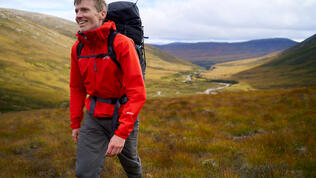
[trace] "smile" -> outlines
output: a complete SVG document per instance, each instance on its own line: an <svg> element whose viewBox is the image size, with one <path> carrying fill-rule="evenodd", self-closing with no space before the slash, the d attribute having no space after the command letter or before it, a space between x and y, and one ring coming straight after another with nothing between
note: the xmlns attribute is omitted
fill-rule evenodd
<svg viewBox="0 0 316 178"><path fill-rule="evenodd" d="M87 21L81 21L77 23L80 25L84 25Z"/></svg>

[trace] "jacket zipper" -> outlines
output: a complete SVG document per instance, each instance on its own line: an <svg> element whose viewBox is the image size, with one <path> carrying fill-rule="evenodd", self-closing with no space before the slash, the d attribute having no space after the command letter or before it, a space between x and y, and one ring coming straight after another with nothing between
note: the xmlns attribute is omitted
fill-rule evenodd
<svg viewBox="0 0 316 178"><path fill-rule="evenodd" d="M96 59L96 57L94 61L95 72L97 72Z"/></svg>

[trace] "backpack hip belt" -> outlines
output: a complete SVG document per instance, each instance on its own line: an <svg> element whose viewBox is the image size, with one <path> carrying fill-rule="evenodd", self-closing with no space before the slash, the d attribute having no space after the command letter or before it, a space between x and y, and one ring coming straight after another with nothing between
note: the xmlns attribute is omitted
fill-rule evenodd
<svg viewBox="0 0 316 178"><path fill-rule="evenodd" d="M127 96L125 94L120 98L102 98L95 96L90 96L90 105L89 114L93 115L95 111L96 101L98 101L104 103L111 104L115 104L115 106L112 118L112 130L110 135L109 136L110 139L114 134L114 132L117 128L119 124L118 121L118 111L120 107L120 105L126 104L128 100Z"/></svg>

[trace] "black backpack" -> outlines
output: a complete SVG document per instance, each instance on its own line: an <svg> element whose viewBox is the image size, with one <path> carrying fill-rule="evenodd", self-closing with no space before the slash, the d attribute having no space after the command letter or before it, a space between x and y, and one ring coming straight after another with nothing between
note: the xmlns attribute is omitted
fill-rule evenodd
<svg viewBox="0 0 316 178"><path fill-rule="evenodd" d="M124 1L120 1L116 2L113 2L108 4L108 10L106 19L113 21L116 25L117 31L113 32L110 33L109 38L109 43L108 43L111 49L108 50L113 50L113 42L115 37L117 33L120 33L125 35L130 38L134 41L136 50L139 58L140 65L142 70L143 78L145 78L146 62L145 52L144 45L144 35L142 23L137 5L136 4L136 3ZM115 55L114 50L112 53L112 51L108 53L112 54L111 53ZM112 58L116 59L117 58L111 55L111 59ZM118 64L118 62L113 61Z"/></svg>
<svg viewBox="0 0 316 178"><path fill-rule="evenodd" d="M118 31L111 31L108 38L108 51L109 55L119 68L121 69L121 64L116 60L116 55L113 48L113 43L116 36L119 33L123 34L130 38L134 41L137 54L138 54L140 64L142 71L143 79L145 79L146 61L144 45L144 35L143 28L138 8L136 5L136 3L124 1L120 1L116 2L113 2L108 5L108 9L107 16L105 22L107 19L115 22ZM77 52L78 58L83 58L80 55L83 47L83 43L79 43L77 48Z"/></svg>

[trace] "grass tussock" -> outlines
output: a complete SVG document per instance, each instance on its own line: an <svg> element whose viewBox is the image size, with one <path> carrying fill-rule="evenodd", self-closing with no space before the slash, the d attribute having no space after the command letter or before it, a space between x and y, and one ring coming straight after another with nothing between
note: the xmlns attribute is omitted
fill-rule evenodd
<svg viewBox="0 0 316 178"><path fill-rule="evenodd" d="M306 87L304 88L269 90L262 91L223 93L211 96L207 95L190 96L174 98L164 98L149 100L143 107L140 118L139 146L138 150L142 160L144 177L297 177L316 177L315 145L316 135L316 87ZM72 142L68 109L54 109L0 114L0 177L74 177L76 145ZM124 177L124 173L117 158L107 158L101 177Z"/></svg>

